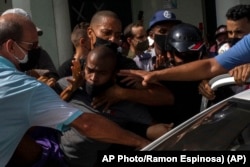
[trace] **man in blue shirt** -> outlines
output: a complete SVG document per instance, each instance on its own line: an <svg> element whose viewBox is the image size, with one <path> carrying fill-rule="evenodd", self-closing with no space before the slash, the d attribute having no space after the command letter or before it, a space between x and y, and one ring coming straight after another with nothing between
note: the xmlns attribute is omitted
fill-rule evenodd
<svg viewBox="0 0 250 167"><path fill-rule="evenodd" d="M64 131L73 126L78 132L91 138L98 139L103 141L117 143L137 147L142 147L149 143L148 141L136 135L122 129L114 123L96 114L86 113L77 109L62 101L58 95L50 88L46 85L38 81L34 78L30 77L19 71L19 63L27 62L28 58L27 57L29 51L33 46L33 45L38 43L38 38L36 28L32 21L21 15L6 14L6 15L0 17L0 90L0 104L1 102L0 123L1 128L0 131L0 166L6 166L11 157L26 131L33 126L42 126Z"/></svg>

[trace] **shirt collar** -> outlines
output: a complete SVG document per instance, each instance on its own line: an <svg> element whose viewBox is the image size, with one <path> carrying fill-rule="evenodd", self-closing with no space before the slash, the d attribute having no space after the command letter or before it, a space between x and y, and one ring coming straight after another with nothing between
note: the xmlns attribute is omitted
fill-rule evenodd
<svg viewBox="0 0 250 167"><path fill-rule="evenodd" d="M12 68L16 68L14 64L4 57L0 55L0 63Z"/></svg>

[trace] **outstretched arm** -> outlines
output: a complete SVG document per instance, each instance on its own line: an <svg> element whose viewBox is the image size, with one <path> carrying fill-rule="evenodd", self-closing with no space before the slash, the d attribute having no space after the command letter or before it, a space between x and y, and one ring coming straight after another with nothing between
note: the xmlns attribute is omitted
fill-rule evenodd
<svg viewBox="0 0 250 167"><path fill-rule="evenodd" d="M143 73L141 71L127 70L121 71L120 75L135 75L140 76L144 79L142 84L145 85L148 83L156 82L160 80L176 80L183 81L200 80L212 78L216 76L227 72L235 67L243 64L250 63L250 55L249 57L250 49L250 35L246 35L238 42L231 48L222 54L219 55L214 58L200 60L193 62L181 65L173 68L156 71L153 72Z"/></svg>
<svg viewBox="0 0 250 167"><path fill-rule="evenodd" d="M130 101L143 104L152 106L167 105L172 105L174 102L174 98L172 94L166 87L158 85L153 85L142 88L123 88L117 85L114 85L107 90L103 93L93 99L92 104L93 108L97 108L100 106L105 105L104 110L104 111L108 109L111 105L117 102L127 100L125 101Z"/></svg>
<svg viewBox="0 0 250 167"><path fill-rule="evenodd" d="M219 64L214 58L210 58L210 59L199 60L194 62L188 63L178 66L175 67L162 70L156 71L153 72L157 80L171 80L188 81L197 80L208 79L213 77L227 72L228 70L225 69L221 66Z"/></svg>
<svg viewBox="0 0 250 167"><path fill-rule="evenodd" d="M141 148L149 144L149 141L131 132L121 128L115 123L111 121L100 115L91 113L84 113L79 117L72 122L71 125L72 126L82 134L90 138L104 142L114 143L119 144L130 146L138 148Z"/></svg>
<svg viewBox="0 0 250 167"><path fill-rule="evenodd" d="M228 70L222 67L214 58L210 58L210 59L199 60L194 62L188 63L174 67L156 71L151 72L147 72L139 70L121 70L119 74L119 75L126 76L139 76L143 79L142 83L143 85L147 85L150 83L156 83L159 81L165 81L163 80L170 81L190 81L208 79L213 77L227 72Z"/></svg>

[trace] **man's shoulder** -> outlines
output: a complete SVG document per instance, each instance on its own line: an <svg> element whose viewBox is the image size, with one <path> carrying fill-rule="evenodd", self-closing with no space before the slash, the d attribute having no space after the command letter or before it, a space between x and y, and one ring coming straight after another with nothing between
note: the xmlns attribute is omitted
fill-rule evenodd
<svg viewBox="0 0 250 167"><path fill-rule="evenodd" d="M77 89L72 95L72 97L69 102L71 105L83 111L87 112L96 113L100 113L100 111L95 109L91 106L92 98L81 88Z"/></svg>
<svg viewBox="0 0 250 167"><path fill-rule="evenodd" d="M139 69L135 62L134 61L134 60L122 55L119 55L118 58L118 68L121 69Z"/></svg>

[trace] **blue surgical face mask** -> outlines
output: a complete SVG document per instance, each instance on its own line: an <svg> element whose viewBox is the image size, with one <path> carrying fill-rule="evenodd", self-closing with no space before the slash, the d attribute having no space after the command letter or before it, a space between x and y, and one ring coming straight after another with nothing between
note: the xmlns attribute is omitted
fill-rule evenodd
<svg viewBox="0 0 250 167"><path fill-rule="evenodd" d="M18 62L22 64L29 62L28 61L28 53L24 53L26 52L16 43L16 44L21 51L24 55L24 58L23 59L19 59L17 56L13 55Z"/></svg>

